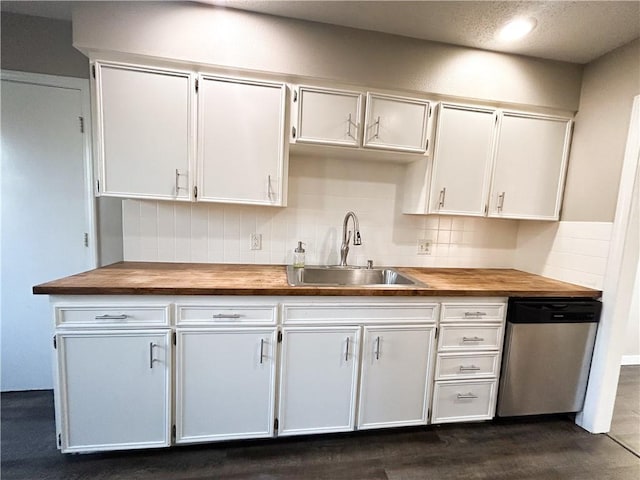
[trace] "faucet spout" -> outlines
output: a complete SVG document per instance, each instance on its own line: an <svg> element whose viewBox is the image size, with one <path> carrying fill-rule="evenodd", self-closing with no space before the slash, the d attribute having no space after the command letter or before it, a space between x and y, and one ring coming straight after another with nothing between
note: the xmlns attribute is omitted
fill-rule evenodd
<svg viewBox="0 0 640 480"><path fill-rule="evenodd" d="M340 262L340 266L347 266L347 258L349 251L349 243L351 239L351 232L348 228L349 219L351 219L353 223L354 233L353 244L357 246L362 244L361 237L359 230L359 222L357 217L354 212L350 211L345 215L343 222L343 232L342 243L340 249L340 253L341 257Z"/></svg>

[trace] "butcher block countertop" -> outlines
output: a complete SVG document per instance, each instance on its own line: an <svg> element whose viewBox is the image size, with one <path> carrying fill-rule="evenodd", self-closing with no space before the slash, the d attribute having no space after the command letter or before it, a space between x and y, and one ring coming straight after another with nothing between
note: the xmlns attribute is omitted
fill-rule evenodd
<svg viewBox="0 0 640 480"><path fill-rule="evenodd" d="M121 262L115 264L38 285L33 288L33 294L70 295L249 295L326 296L455 296L600 297L601 291L562 282L512 269L438 268L398 267L397 270L425 284L421 286L396 285L386 286L290 286L287 282L285 265L261 265L173 263Z"/></svg>

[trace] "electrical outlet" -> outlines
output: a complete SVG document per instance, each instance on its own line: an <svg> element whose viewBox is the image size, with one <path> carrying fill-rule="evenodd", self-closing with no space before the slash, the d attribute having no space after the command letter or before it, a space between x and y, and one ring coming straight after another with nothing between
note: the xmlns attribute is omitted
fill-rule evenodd
<svg viewBox="0 0 640 480"><path fill-rule="evenodd" d="M261 250L262 248L262 235L260 234L255 233L250 235L250 250Z"/></svg>
<svg viewBox="0 0 640 480"><path fill-rule="evenodd" d="M418 239L417 244L417 254L422 255L431 255L431 251L432 241L428 239Z"/></svg>

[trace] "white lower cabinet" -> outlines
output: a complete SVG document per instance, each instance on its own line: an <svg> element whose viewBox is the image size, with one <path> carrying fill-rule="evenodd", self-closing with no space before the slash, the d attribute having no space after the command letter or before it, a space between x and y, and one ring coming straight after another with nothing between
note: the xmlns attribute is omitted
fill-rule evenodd
<svg viewBox="0 0 640 480"><path fill-rule="evenodd" d="M83 452L142 448L165 447L171 444L170 422L171 414L171 366L170 329L152 330L72 331L56 333L58 376L57 404L60 417L60 431L59 446L63 452Z"/></svg>
<svg viewBox="0 0 640 480"><path fill-rule="evenodd" d="M427 424L427 419L431 364L435 333L435 326L423 325L409 326L364 326L361 385L359 402L358 429L366 429Z"/></svg>
<svg viewBox="0 0 640 480"><path fill-rule="evenodd" d="M353 430L355 425L355 410L360 339L360 327L348 326L319 326L315 327L284 327L281 354L281 365L278 420L279 420L278 436L348 431Z"/></svg>
<svg viewBox="0 0 640 480"><path fill-rule="evenodd" d="M229 329L178 329L176 345L176 443L190 443L232 439L273 437L275 386L275 375L277 335L275 327L265 328L240 327Z"/></svg>

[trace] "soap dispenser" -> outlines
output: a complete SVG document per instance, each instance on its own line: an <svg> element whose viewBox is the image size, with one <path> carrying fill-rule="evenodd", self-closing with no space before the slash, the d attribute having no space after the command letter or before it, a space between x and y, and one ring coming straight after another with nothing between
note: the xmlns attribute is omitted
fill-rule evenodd
<svg viewBox="0 0 640 480"><path fill-rule="evenodd" d="M298 245L296 249L294 250L293 267L296 268L300 268L304 267L305 263L305 250L303 247L303 242L299 241L298 240Z"/></svg>

